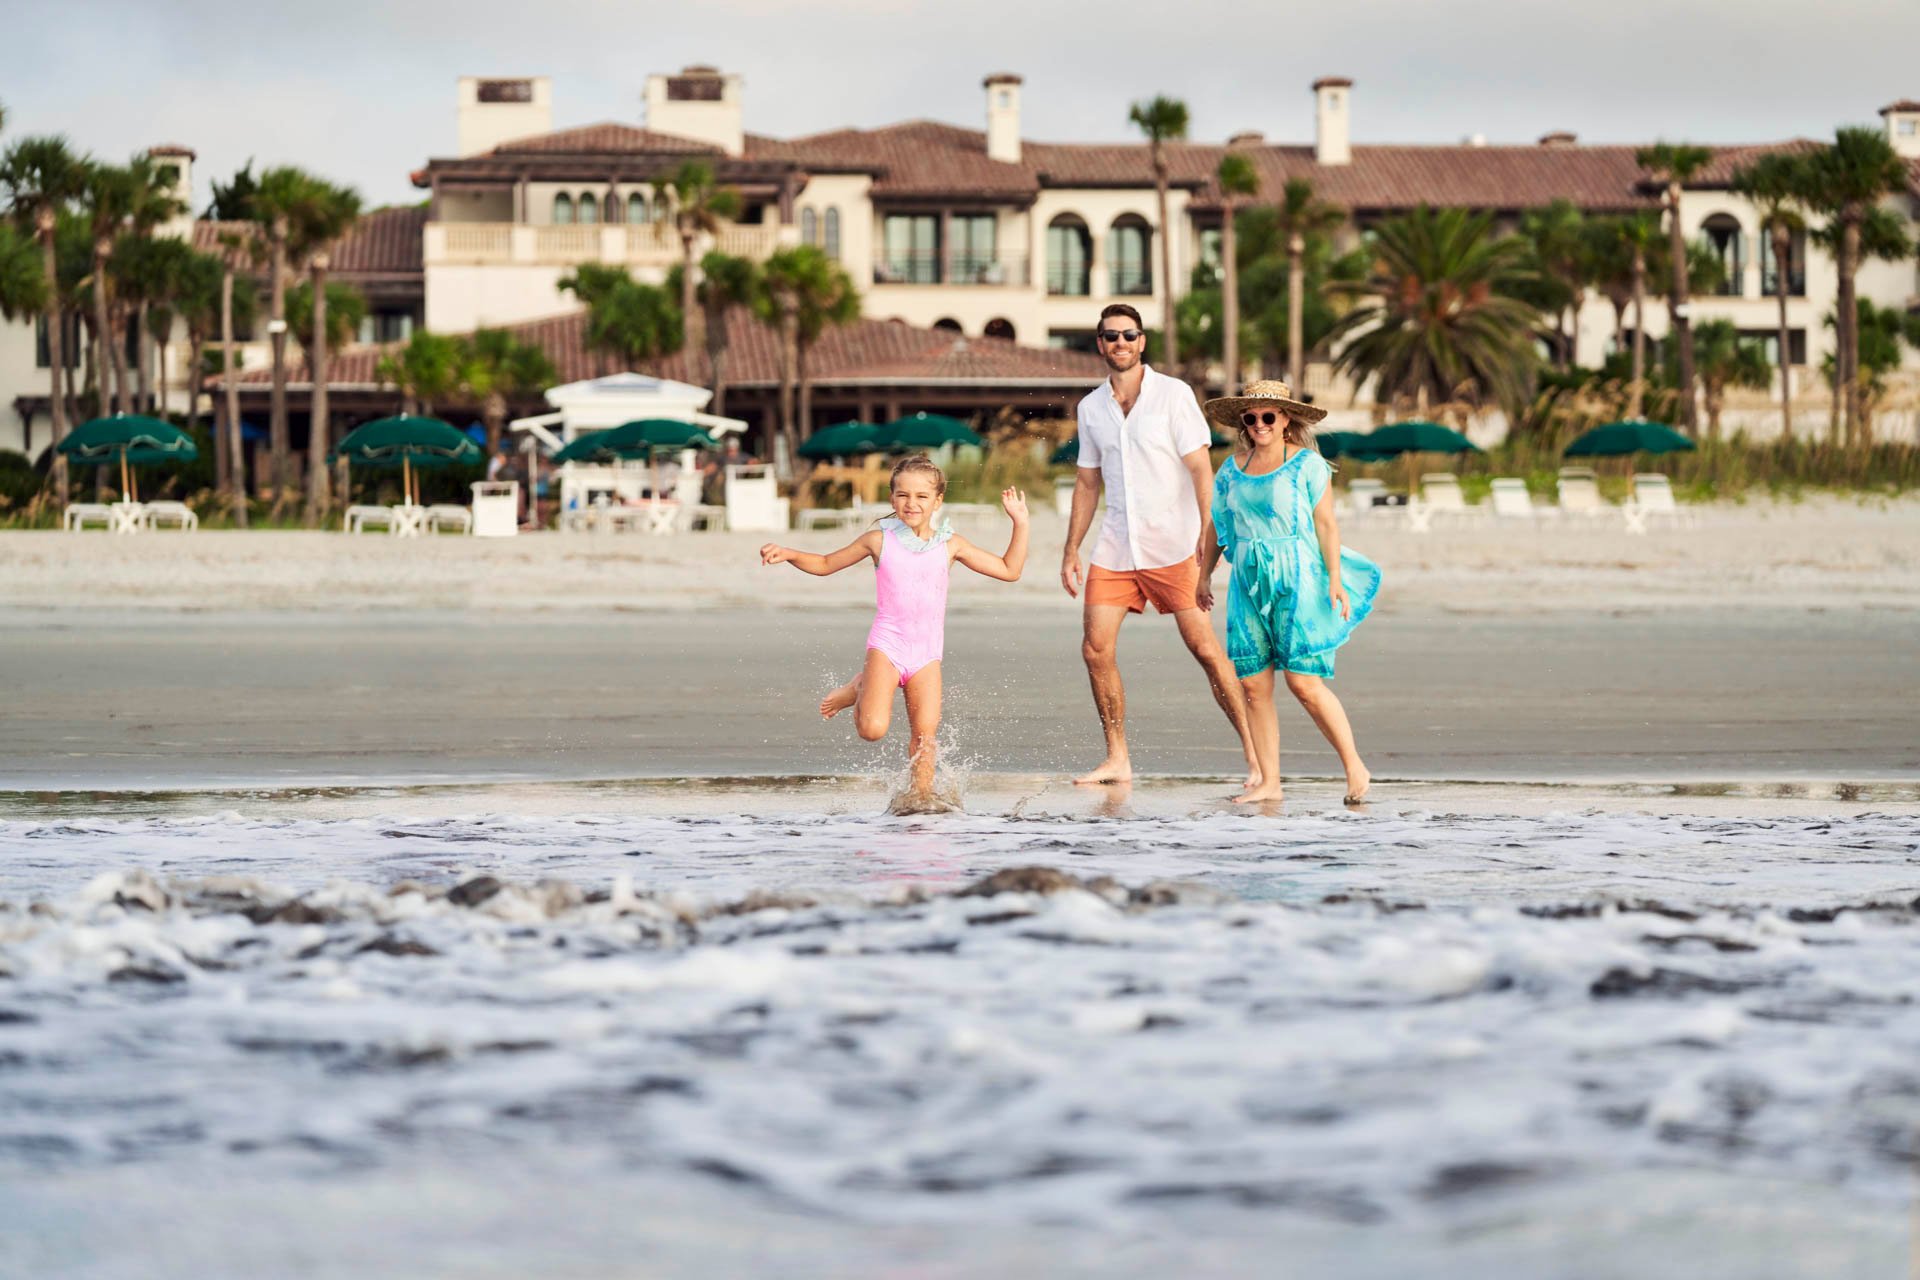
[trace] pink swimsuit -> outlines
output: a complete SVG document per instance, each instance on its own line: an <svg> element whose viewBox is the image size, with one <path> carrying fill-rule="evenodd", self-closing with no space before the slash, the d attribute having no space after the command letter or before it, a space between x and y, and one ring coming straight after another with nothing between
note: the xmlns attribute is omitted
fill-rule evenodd
<svg viewBox="0 0 1920 1280"><path fill-rule="evenodd" d="M944 624L951 558L944 534L938 534L922 551L911 548L889 521L882 524L883 545L876 569L876 616L867 639L867 647L883 654L898 670L901 688L926 665L942 660Z"/></svg>

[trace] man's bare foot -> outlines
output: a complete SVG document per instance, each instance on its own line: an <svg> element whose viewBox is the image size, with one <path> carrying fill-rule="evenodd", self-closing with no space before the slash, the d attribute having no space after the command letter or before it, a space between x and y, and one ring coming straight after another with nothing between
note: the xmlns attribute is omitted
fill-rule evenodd
<svg viewBox="0 0 1920 1280"><path fill-rule="evenodd" d="M1363 764L1358 770L1347 774L1345 804L1356 805L1364 801L1370 787L1371 775Z"/></svg>
<svg viewBox="0 0 1920 1280"><path fill-rule="evenodd" d="M1122 756L1118 758L1110 757L1093 770L1074 779L1075 785L1100 785L1129 782L1133 779L1129 757Z"/></svg>
<svg viewBox="0 0 1920 1280"><path fill-rule="evenodd" d="M849 682L826 695L819 704L819 710L822 717L829 719L840 712L854 705L857 698L857 682Z"/></svg>
<svg viewBox="0 0 1920 1280"><path fill-rule="evenodd" d="M1281 800L1283 796L1282 783L1278 780L1267 782L1263 780L1249 786L1241 795L1232 798L1235 804L1246 804Z"/></svg>

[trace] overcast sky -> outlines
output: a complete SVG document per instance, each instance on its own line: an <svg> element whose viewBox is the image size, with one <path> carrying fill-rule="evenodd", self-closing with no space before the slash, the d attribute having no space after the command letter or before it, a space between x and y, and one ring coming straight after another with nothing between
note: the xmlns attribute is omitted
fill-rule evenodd
<svg viewBox="0 0 1920 1280"><path fill-rule="evenodd" d="M60 131L79 147L116 160L156 142L185 143L198 151L198 199L205 204L208 175L227 175L244 162L296 163L358 187L369 205L417 200L408 171L454 150L456 77L551 75L556 128L607 120L640 123L644 76L701 61L744 75L746 128L777 136L927 117L982 127L985 73L1008 70L1025 76L1024 135L1049 142L1126 139L1128 102L1162 92L1188 102L1196 140L1259 128L1273 141L1311 141L1313 78L1330 73L1353 77L1355 142L1455 142L1476 132L1495 142L1529 142L1550 129L1574 129L1584 141L1644 141L1659 136L1716 143L1829 134L1837 123L1876 123L1880 105L1920 94L1920 2L1909 0L1613 0L1578 6L1551 0L1354 0L1311 6L1190 0L1156 5L1050 0L402 0L67 0L10 5L0 63L6 139Z"/></svg>

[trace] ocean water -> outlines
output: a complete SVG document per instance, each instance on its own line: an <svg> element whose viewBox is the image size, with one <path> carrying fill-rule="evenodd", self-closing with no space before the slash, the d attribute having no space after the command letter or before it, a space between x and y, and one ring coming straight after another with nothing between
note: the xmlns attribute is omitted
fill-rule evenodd
<svg viewBox="0 0 1920 1280"><path fill-rule="evenodd" d="M1270 1274L1271 1252L1341 1275L1901 1275L1913 1261L1920 1140L1920 826L1911 797L1640 799L1431 791L1346 813L1310 788L1287 809L1246 815L1189 785L1149 784L1105 806L1045 793L931 818L886 817L871 791L735 782L654 786L647 799L579 787L495 812L484 790L436 805L376 792L190 812L198 802L14 800L0 824L0 1275L547 1275L676 1274Z"/></svg>

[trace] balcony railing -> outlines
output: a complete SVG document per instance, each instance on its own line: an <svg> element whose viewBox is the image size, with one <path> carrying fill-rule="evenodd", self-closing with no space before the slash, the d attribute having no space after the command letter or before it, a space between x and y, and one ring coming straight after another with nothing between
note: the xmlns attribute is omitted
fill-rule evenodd
<svg viewBox="0 0 1920 1280"><path fill-rule="evenodd" d="M1029 280L1027 260L1024 256L967 252L941 253L937 251L882 252L877 255L874 267L874 283L881 284L1024 286Z"/></svg>
<svg viewBox="0 0 1920 1280"><path fill-rule="evenodd" d="M535 225L531 224L432 222L425 227L425 261L431 265L574 265L591 262L640 267L667 267L682 260L682 244L672 226L664 223ZM712 246L729 254L762 262L779 247L782 228L777 225L723 226Z"/></svg>
<svg viewBox="0 0 1920 1280"><path fill-rule="evenodd" d="M1150 266L1115 265L1110 268L1110 293L1115 296L1144 296L1153 294L1153 276Z"/></svg>
<svg viewBox="0 0 1920 1280"><path fill-rule="evenodd" d="M1788 277L1788 296L1793 297L1803 297L1807 294L1804 268L1790 271ZM1778 273L1769 268L1763 268L1761 275L1761 291L1763 295L1771 297L1776 295L1778 287Z"/></svg>

